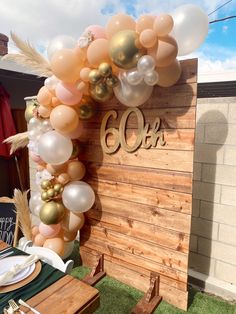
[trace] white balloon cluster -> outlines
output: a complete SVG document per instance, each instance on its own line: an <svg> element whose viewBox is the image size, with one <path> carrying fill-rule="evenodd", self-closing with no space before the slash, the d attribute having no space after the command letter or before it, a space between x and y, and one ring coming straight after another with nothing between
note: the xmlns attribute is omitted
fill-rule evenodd
<svg viewBox="0 0 236 314"><path fill-rule="evenodd" d="M155 69L156 64L154 59L153 57L149 55L144 55L146 56L141 57L138 62L137 64L137 68L136 70L132 70L127 73L127 80L129 84L133 85L137 85L139 84L144 80L145 83L150 86L154 86L158 81L158 75Z"/></svg>

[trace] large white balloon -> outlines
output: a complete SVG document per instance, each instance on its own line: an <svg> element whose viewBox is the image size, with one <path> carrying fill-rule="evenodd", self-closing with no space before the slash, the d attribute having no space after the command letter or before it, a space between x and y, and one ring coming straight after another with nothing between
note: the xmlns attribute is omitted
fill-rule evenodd
<svg viewBox="0 0 236 314"><path fill-rule="evenodd" d="M95 199L95 195L93 190L90 186L90 185L85 182L81 181L72 181L65 186L62 195L62 199L64 206L68 209L77 213L82 212L80 213L85 212L91 208L94 203Z"/></svg>
<svg viewBox="0 0 236 314"><path fill-rule="evenodd" d="M178 46L178 55L181 56L191 53L199 47L205 39L208 33L208 29L209 23L207 14L200 8L198 6L189 4L178 7L171 15L174 21L174 26L172 32L169 34L174 37L177 42Z"/></svg>
<svg viewBox="0 0 236 314"><path fill-rule="evenodd" d="M130 107L137 107L144 103L144 102L148 100L152 93L153 87L148 85L143 81L140 83L136 85L130 85L127 80L127 74L128 73L124 72L119 74L120 84L116 87L114 89L114 93L117 99L123 104Z"/></svg>
<svg viewBox="0 0 236 314"><path fill-rule="evenodd" d="M67 161L68 161L71 156L73 149L73 145L71 139L68 138L57 132L53 130L45 133L40 137L39 142L38 148L39 150L39 154L42 160L50 164L61 164Z"/></svg>
<svg viewBox="0 0 236 314"><path fill-rule="evenodd" d="M75 39L73 37L65 35L61 35L56 37L55 37L50 43L47 49L47 51L48 59L51 60L53 56L54 53L60 50L65 48L72 49L76 47L77 43Z"/></svg>

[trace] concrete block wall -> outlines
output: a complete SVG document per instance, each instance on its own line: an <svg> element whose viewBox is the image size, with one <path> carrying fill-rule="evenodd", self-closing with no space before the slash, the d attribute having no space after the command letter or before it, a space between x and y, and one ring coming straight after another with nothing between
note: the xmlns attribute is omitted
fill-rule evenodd
<svg viewBox="0 0 236 314"><path fill-rule="evenodd" d="M221 98L198 99L197 110L194 162L193 207L192 228L191 238L189 268L194 271L211 277L218 285L227 286L229 290L236 291L236 97L225 97Z"/></svg>

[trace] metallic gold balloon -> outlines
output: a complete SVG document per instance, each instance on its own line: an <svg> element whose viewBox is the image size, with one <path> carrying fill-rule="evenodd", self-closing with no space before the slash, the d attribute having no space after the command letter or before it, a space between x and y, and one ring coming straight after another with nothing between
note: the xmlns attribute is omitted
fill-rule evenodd
<svg viewBox="0 0 236 314"><path fill-rule="evenodd" d="M45 190L49 189L52 185L50 181L48 180L43 180L41 183L41 187L44 191Z"/></svg>
<svg viewBox="0 0 236 314"><path fill-rule="evenodd" d="M41 198L43 201L47 201L48 200L48 196L46 191L43 191L41 194Z"/></svg>
<svg viewBox="0 0 236 314"><path fill-rule="evenodd" d="M73 149L70 159L76 159L74 158L78 157L78 156L81 151L81 146L79 142L80 141L75 140L72 140L73 148Z"/></svg>
<svg viewBox="0 0 236 314"><path fill-rule="evenodd" d="M59 223L62 219L66 210L64 206L61 202L49 201L42 206L39 216L41 221L45 224L49 225L51 224L55 224Z"/></svg>
<svg viewBox="0 0 236 314"><path fill-rule="evenodd" d="M55 187L53 187L55 192L61 193L63 190L63 185L59 183L58 183L53 186Z"/></svg>
<svg viewBox="0 0 236 314"><path fill-rule="evenodd" d="M52 188L48 189L47 192L48 198L51 198L55 196L54 191L54 189Z"/></svg>
<svg viewBox="0 0 236 314"><path fill-rule="evenodd" d="M104 62L100 64L98 68L99 73L104 77L106 77L112 74L112 68L110 64L105 62Z"/></svg>
<svg viewBox="0 0 236 314"><path fill-rule="evenodd" d="M98 84L103 78L99 71L96 69L94 69L90 71L89 76L89 82L92 84Z"/></svg>
<svg viewBox="0 0 236 314"><path fill-rule="evenodd" d="M99 102L105 102L112 98L113 96L113 89L110 87L105 83L99 83L99 84L91 86L90 89L90 93L92 98Z"/></svg>
<svg viewBox="0 0 236 314"><path fill-rule="evenodd" d="M93 117L96 111L96 105L94 101L91 97L87 96L83 96L81 102L80 101L79 114L79 118L83 120L87 120Z"/></svg>
<svg viewBox="0 0 236 314"><path fill-rule="evenodd" d="M116 66L121 67L119 68L129 69L134 68L137 64L137 63L141 56L145 54L145 50L141 45L139 41L139 36L135 31L131 30L125 30L119 32L114 35L110 41L109 48L109 53L110 57Z"/></svg>
<svg viewBox="0 0 236 314"><path fill-rule="evenodd" d="M117 76L113 75L112 75L106 79L106 83L109 87L113 88L119 84L119 80Z"/></svg>

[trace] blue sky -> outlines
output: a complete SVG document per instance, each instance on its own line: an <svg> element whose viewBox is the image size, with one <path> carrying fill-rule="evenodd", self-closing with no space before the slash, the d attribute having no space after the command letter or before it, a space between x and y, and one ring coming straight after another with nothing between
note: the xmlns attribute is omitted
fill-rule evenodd
<svg viewBox="0 0 236 314"><path fill-rule="evenodd" d="M70 35L78 39L86 27L93 24L97 24L105 26L110 17L119 12L124 12L131 15L136 19L141 15L147 13L155 15L162 12L171 13L176 8L184 4L190 3L199 6L208 14L226 2L228 0L195 0L191 1L183 0L97 0L49 0L45 1L39 0L0 0L1 15L0 26L0 32L9 35L11 30L23 39L28 40L40 51L44 51L51 40L56 36L65 34ZM199 57L199 73L230 71L236 71L236 19L232 19L227 21L215 23L210 25L209 33L205 41L199 49L186 57ZM236 0L232 1L211 15L208 19L212 20L232 15L236 15ZM14 51L14 46L10 42L10 49Z"/></svg>

